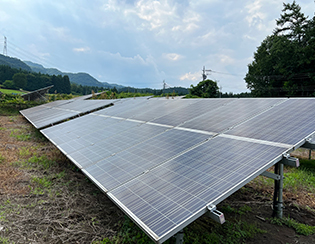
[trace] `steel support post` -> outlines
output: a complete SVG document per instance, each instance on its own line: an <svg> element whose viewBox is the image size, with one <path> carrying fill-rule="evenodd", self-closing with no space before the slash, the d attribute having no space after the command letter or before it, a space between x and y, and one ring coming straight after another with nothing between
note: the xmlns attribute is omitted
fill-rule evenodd
<svg viewBox="0 0 315 244"><path fill-rule="evenodd" d="M278 207L277 216L278 218L282 218L283 214L283 180L284 176L283 178L284 172L284 166L281 162L279 166L279 171L280 177L279 184L278 201Z"/></svg>
<svg viewBox="0 0 315 244"><path fill-rule="evenodd" d="M284 165L280 162L275 165L275 174L280 175L280 179L275 179L275 183L274 187L275 187L274 191L273 202L273 212L272 217L282 218L283 214L283 179L284 179L283 175L283 171Z"/></svg>
<svg viewBox="0 0 315 244"><path fill-rule="evenodd" d="M179 231L176 235L176 244L183 244L184 242L184 233L182 229L181 231Z"/></svg>

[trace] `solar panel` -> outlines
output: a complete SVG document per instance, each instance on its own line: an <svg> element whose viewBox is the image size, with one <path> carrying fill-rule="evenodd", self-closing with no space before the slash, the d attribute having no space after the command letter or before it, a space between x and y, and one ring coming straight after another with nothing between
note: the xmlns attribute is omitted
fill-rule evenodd
<svg viewBox="0 0 315 244"><path fill-rule="evenodd" d="M216 109L205 112L190 118L192 119L182 125L182 127L213 132L218 133L223 131L265 110L268 109L277 104L285 101L285 99L256 99L251 98L247 99L235 99L231 101L224 106L221 106ZM203 103L207 104L207 101L203 101ZM218 98L217 101L221 101Z"/></svg>
<svg viewBox="0 0 315 244"><path fill-rule="evenodd" d="M304 140L315 132L315 99L279 99L195 99L191 100L129 99L116 101L115 105L40 131L66 155L156 242L161 243L206 212L208 204L217 204L251 180L282 159L282 155L301 145ZM55 105L54 110L71 111L71 103ZM45 109L37 108L36 115L45 114L45 120L53 120ZM84 110L92 108L81 100L80 105Z"/></svg>
<svg viewBox="0 0 315 244"><path fill-rule="evenodd" d="M270 110L263 113L256 117L252 118L228 132L226 134L239 136L276 142L285 143L294 145L314 132L315 104L315 99L301 99L291 98Z"/></svg>
<svg viewBox="0 0 315 244"><path fill-rule="evenodd" d="M206 212L206 206L212 203L216 204L244 185L251 179L259 174L279 160L279 156L289 149L285 148L249 142L230 139L219 136L187 152L182 155L155 168L110 191L107 195L114 201L140 225L152 239L159 242L163 242L174 234L174 230L179 230L198 217L202 214ZM228 151L228 158L225 157Z"/></svg>
<svg viewBox="0 0 315 244"><path fill-rule="evenodd" d="M93 165L86 168L85 170L91 178L105 189L109 190L120 185L150 169L179 154L191 147L204 141L210 136L208 135L185 131L175 130L168 130L141 143L140 143L119 152L110 157L104 159ZM160 127L150 125L156 129Z"/></svg>
<svg viewBox="0 0 315 244"><path fill-rule="evenodd" d="M36 128L40 129L44 127L48 126L73 117L82 114L98 109L108 106L116 100L82 100L79 99L75 100L71 100L57 101L39 106L39 107L30 108L19 112L32 123Z"/></svg>
<svg viewBox="0 0 315 244"><path fill-rule="evenodd" d="M177 126L185 122L193 119L198 117L211 111L215 111L223 106L223 105L231 103L234 99L199 99L193 100L187 99L189 100L183 100L191 103L188 106L182 107L172 112L153 120L152 122L157 123L169 125L173 126ZM193 127L189 127L187 128L191 128Z"/></svg>

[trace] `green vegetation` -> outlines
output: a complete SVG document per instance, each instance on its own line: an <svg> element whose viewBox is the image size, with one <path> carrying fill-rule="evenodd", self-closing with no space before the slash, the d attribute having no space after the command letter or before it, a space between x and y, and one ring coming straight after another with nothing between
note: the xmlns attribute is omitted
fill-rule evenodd
<svg viewBox="0 0 315 244"><path fill-rule="evenodd" d="M59 76L53 75L51 76L46 74L36 73L22 69L16 69L6 65L0 65L0 83L4 88L17 89L22 88L28 91L32 91L35 90L52 85L54 85L50 92L52 93L56 92L69 94L71 91L71 87L69 77L65 75L66 76L57 75Z"/></svg>
<svg viewBox="0 0 315 244"><path fill-rule="evenodd" d="M272 35L266 37L258 48L254 55L254 61L248 65L248 72L245 78L248 87L252 92L253 96L273 97L284 96L315 96L314 90L315 88L315 73L314 69L315 63L315 43L314 39L315 31L315 16L311 20L301 12L301 7L295 1L291 4L285 4L280 18L276 20L277 26Z"/></svg>
<svg viewBox="0 0 315 244"><path fill-rule="evenodd" d="M19 94L23 94L27 93L19 90L4 89L0 89L0 92L4 94L13 94L11 95Z"/></svg>
<svg viewBox="0 0 315 244"><path fill-rule="evenodd" d="M271 218L269 221L273 224L280 225L285 225L291 228L295 229L295 230L297 233L298 234L307 236L315 234L315 226L311 226L300 223L299 223L295 220L288 217L280 219L276 218Z"/></svg>
<svg viewBox="0 0 315 244"><path fill-rule="evenodd" d="M234 244L242 243L247 239L254 238L257 233L266 233L266 231L262 230L256 226L239 219L239 216L251 212L251 208L247 206L243 206L237 209L227 206L222 208L223 211L237 214L236 217L233 221L227 221L222 225L216 223L207 217L203 217L199 220L192 223L184 229L184 243L190 243L197 244L201 243L210 244L219 244L223 243ZM123 222L117 235L113 239L106 238L100 242L94 242L94 244L103 244L126 243L155 243L145 235L129 218L125 217L125 221ZM175 239L174 237L164 242L167 244L175 243Z"/></svg>
<svg viewBox="0 0 315 244"><path fill-rule="evenodd" d="M200 97L203 98L215 98L219 96L219 88L217 84L218 83L209 79L208 79L198 83L197 86L195 86L191 85L190 94L190 96L185 96L188 98Z"/></svg>
<svg viewBox="0 0 315 244"><path fill-rule="evenodd" d="M19 164L23 167L25 167L29 169L34 168L46 170L53 166L55 163L56 162L50 159L45 155L37 156L35 155L24 161L17 163Z"/></svg>

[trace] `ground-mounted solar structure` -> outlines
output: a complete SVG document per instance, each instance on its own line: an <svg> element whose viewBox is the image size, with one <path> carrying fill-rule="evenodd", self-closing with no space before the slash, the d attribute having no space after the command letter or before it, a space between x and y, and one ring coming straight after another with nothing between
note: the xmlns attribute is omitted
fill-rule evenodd
<svg viewBox="0 0 315 244"><path fill-rule="evenodd" d="M45 96L53 86L52 84L51 86L50 86L43 88L35 90L36 91L29 92L25 94L21 95L22 98L27 101L33 101L37 99L41 99L46 100Z"/></svg>
<svg viewBox="0 0 315 244"><path fill-rule="evenodd" d="M20 111L21 114L31 123L32 123L35 128L40 129L50 126L63 121L67 119L73 118L93 111L99 109L109 106L114 102L118 100L94 100L74 99L71 100L59 100L49 103L40 105L40 106L30 108Z"/></svg>
<svg viewBox="0 0 315 244"><path fill-rule="evenodd" d="M107 107L41 130L44 135L54 144L79 168L156 243L162 243L204 214L208 213L210 217L219 222L224 222L223 214L216 209L216 205L256 177L262 174L275 180L277 189L274 203L275 211L278 216L282 216L282 200L283 164L298 166L298 160L291 158L288 153L300 147L314 148L313 138L315 131L315 98L254 98L232 99L141 99L124 99L113 102ZM33 112L44 120L46 115L51 121L47 108L38 113L35 106ZM275 164L275 173L265 171ZM28 120L35 124L29 115ZM28 113L21 111L23 115Z"/></svg>

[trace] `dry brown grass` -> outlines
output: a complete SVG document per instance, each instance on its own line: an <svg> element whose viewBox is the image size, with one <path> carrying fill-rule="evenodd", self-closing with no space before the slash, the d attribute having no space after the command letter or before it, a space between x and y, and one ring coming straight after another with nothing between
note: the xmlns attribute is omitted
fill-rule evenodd
<svg viewBox="0 0 315 244"><path fill-rule="evenodd" d="M66 157L49 142L42 137L38 136L38 132L21 116L0 116L0 228L0 243L3 239L9 243L89 243L99 241L106 237L113 237L123 218L123 213L80 172L73 165ZM20 140L16 135L23 132L28 135L29 140ZM30 161L36 157L40 158L39 162Z"/></svg>

